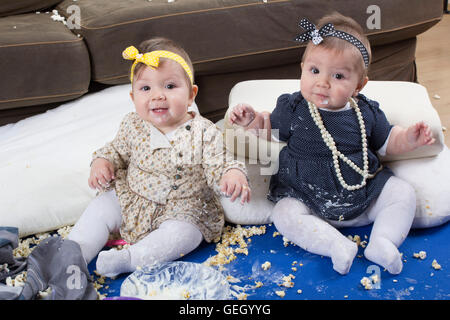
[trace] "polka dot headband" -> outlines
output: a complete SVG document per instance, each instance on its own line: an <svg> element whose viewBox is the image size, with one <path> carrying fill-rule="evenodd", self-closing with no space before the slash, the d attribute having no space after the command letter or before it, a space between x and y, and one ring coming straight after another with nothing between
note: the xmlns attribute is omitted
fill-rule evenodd
<svg viewBox="0 0 450 320"><path fill-rule="evenodd" d="M326 24L318 30L315 25L305 18L303 18L298 25L307 30L301 34L297 36L295 40L303 43L304 42L312 41L314 45L318 45L322 42L324 37L328 37L330 36L342 39L349 42L353 45L360 51L366 68L368 67L369 63L369 55L367 50L363 43L354 36L343 31L337 30L334 27L331 23Z"/></svg>
<svg viewBox="0 0 450 320"><path fill-rule="evenodd" d="M143 63L153 69L158 68L160 58L165 58L170 59L179 63L186 72L190 80L191 84L193 84L193 74L190 68L184 59L179 55L170 51L160 50L153 51L143 54L139 53L138 48L137 50L134 46L130 46L125 49L122 54L123 58L129 60L135 60L131 68L130 76L130 80L132 83L133 79L134 69L138 62Z"/></svg>

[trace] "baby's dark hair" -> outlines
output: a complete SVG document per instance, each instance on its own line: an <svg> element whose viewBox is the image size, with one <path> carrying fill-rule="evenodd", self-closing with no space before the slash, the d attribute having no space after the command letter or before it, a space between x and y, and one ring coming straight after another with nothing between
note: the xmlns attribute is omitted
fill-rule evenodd
<svg viewBox="0 0 450 320"><path fill-rule="evenodd" d="M367 37L365 36L363 28L353 19L336 12L324 16L316 24L318 29L327 24L328 23L332 23L335 29L350 34L359 40L366 47L369 57L369 66L371 61L371 54L370 43ZM368 68L365 67L363 58L359 50L354 45L347 41L333 36L324 37L324 38L320 45L327 49L333 49L339 51L343 51L347 49L355 50L360 59L360 63L363 79L367 74ZM313 45L311 41L307 47L302 58L302 63L309 50Z"/></svg>
<svg viewBox="0 0 450 320"><path fill-rule="evenodd" d="M194 75L194 70L192 62L189 56L183 48L172 40L162 37L157 37L141 42L138 48L139 52L144 54L153 51L160 50L164 50L173 52L181 56L186 62ZM138 62L134 69L133 78L136 78L136 74L137 76L142 68L146 66L144 63ZM186 79L188 82L191 89L192 86L191 81L185 72ZM165 59L164 57L160 59Z"/></svg>

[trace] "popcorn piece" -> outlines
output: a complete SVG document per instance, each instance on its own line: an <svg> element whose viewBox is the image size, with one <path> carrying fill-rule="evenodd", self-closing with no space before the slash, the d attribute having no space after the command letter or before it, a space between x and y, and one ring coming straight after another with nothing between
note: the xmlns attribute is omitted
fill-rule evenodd
<svg viewBox="0 0 450 320"><path fill-rule="evenodd" d="M190 298L190 293L188 291L184 290L182 293L182 297L187 300L188 299Z"/></svg>
<svg viewBox="0 0 450 320"><path fill-rule="evenodd" d="M269 261L265 261L267 262L264 262L261 266L262 269L266 271L267 270L271 267L271 263Z"/></svg>
<svg viewBox="0 0 450 320"><path fill-rule="evenodd" d="M282 298L285 296L285 292L281 290L279 291L275 291L276 294Z"/></svg>
<svg viewBox="0 0 450 320"><path fill-rule="evenodd" d="M419 253L414 253L413 256L415 258L423 260L426 258L426 252L424 251L419 251Z"/></svg>
<svg viewBox="0 0 450 320"><path fill-rule="evenodd" d="M297 291L298 294L301 294L302 292L301 288L300 290L299 288Z"/></svg>
<svg viewBox="0 0 450 320"><path fill-rule="evenodd" d="M294 275L290 274L287 276L282 277L283 283L280 285L286 287L286 288L290 288L294 286L294 282L292 282L292 278L293 280L295 277Z"/></svg>
<svg viewBox="0 0 450 320"><path fill-rule="evenodd" d="M438 263L436 259L434 259L432 263L432 267L436 270L440 270L441 269L441 265Z"/></svg>
<svg viewBox="0 0 450 320"><path fill-rule="evenodd" d="M372 284L372 283L371 279L367 277L363 277L360 281L360 282L364 287L367 290L369 290L373 289Z"/></svg>
<svg viewBox="0 0 450 320"><path fill-rule="evenodd" d="M259 281L255 281L255 288L259 288L263 286L263 283Z"/></svg>

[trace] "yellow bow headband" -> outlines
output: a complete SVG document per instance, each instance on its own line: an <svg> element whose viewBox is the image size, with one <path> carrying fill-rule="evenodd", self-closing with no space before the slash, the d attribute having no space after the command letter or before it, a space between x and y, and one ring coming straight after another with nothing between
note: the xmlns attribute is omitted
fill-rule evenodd
<svg viewBox="0 0 450 320"><path fill-rule="evenodd" d="M167 58L175 61L179 63L183 68L186 72L192 84L193 84L193 74L190 68L184 59L179 55L175 53L169 51L161 50L152 51L144 54L139 53L138 48L137 50L134 46L130 46L125 49L122 54L123 58L129 60L135 60L131 68L130 79L132 83L133 79L133 75L136 64L140 62L145 64L153 69L157 68L159 65L159 58Z"/></svg>

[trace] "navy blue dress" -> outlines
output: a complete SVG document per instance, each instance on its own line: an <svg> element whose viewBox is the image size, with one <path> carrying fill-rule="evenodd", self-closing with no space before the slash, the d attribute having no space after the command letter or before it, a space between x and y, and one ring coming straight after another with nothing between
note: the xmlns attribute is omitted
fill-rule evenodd
<svg viewBox="0 0 450 320"><path fill-rule="evenodd" d="M282 149L279 156L279 171L271 177L268 198L275 203L285 197L293 197L300 200L317 214L327 219L336 220L342 219L346 220L354 218L363 213L374 199L380 194L385 183L394 174L387 166L372 179L368 179L365 187L352 191L348 191L342 187L336 175L331 152L323 140L319 130L310 114L307 102L299 92L291 94L285 94L278 97L277 105L270 118L272 129L278 129L280 141L287 141L287 145ZM335 141L337 149L358 166L363 169L361 134L358 120L354 109L334 112L323 110L319 110L324 125ZM373 173L379 168L380 162L375 151L382 147L386 140L392 127L387 120L385 115L377 103L360 94L356 97L365 123L368 147L369 172ZM349 167L346 163L339 159L339 163L342 175L348 185L361 184L362 176Z"/></svg>

